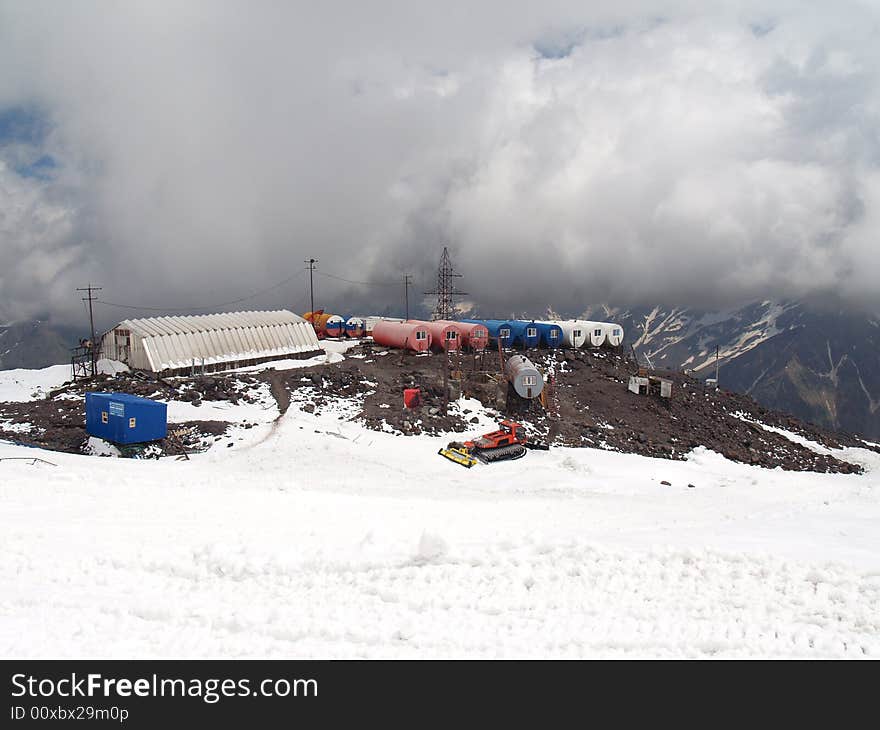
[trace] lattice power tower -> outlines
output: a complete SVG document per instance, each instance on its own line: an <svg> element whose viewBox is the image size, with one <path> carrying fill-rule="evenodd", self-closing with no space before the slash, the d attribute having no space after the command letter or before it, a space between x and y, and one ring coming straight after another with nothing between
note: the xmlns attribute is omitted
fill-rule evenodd
<svg viewBox="0 0 880 730"><path fill-rule="evenodd" d="M461 278L461 274L455 273L451 261L447 247L444 247L438 271L438 276L436 290L424 293L428 295L437 295L436 306L432 312L432 320L454 320L458 318L459 312L455 304L454 297L467 296L466 292L459 291L454 284L454 278Z"/></svg>

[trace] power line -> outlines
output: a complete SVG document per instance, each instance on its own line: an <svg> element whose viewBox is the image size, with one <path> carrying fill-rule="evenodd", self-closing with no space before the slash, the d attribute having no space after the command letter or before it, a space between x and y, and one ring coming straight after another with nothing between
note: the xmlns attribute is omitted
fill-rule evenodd
<svg viewBox="0 0 880 730"><path fill-rule="evenodd" d="M185 310L206 310L215 309L243 302L274 290L288 283L298 275L307 270L304 267L287 278L271 286L238 299L206 306L162 307L132 305L112 302L96 299L95 302L114 307L133 310L165 312L177 312Z"/></svg>
<svg viewBox="0 0 880 730"><path fill-rule="evenodd" d="M247 301L277 289L288 283L298 275L306 271L310 271L310 277L315 274L339 281L354 285L382 287L400 287L400 281L359 281L340 276L315 268L316 259L308 259L304 261L307 265L290 276L279 282L240 298L209 305L193 306L162 307L142 305L134 305L98 299L92 299L96 303L112 307L136 311L167 312L213 310ZM312 305L314 309L313 297L314 289L313 284L310 288ZM408 287L407 280L404 287Z"/></svg>
<svg viewBox="0 0 880 730"><path fill-rule="evenodd" d="M400 285L399 281L392 282L364 281L351 280L340 276L321 271L316 270L315 273L321 276L345 282L350 284L370 286L395 287Z"/></svg>

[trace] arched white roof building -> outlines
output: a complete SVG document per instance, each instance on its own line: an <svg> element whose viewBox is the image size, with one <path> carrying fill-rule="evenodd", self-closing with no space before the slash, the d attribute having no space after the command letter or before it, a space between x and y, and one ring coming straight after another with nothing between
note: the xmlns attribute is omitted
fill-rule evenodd
<svg viewBox="0 0 880 730"><path fill-rule="evenodd" d="M201 315L173 316L124 320L101 337L101 357L125 362L132 368L155 372L186 371L194 366L208 370L228 369L286 358L306 358L322 352L313 326L303 318L287 310L254 311Z"/></svg>

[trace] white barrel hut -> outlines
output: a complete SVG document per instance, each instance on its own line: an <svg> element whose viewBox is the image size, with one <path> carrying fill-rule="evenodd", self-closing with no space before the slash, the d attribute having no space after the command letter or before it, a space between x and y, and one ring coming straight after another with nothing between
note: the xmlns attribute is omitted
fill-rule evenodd
<svg viewBox="0 0 880 730"><path fill-rule="evenodd" d="M590 347L600 347L605 343L606 337L606 332L604 323L584 320L573 320L584 329L585 339L585 346Z"/></svg>
<svg viewBox="0 0 880 730"><path fill-rule="evenodd" d="M561 321L556 320L542 322L548 324L554 324L560 327L563 333L563 340L562 344L566 347L577 348L583 347L587 339L587 329L583 324L572 320Z"/></svg>
<svg viewBox="0 0 880 730"><path fill-rule="evenodd" d="M624 332L621 325L613 323L602 323L605 333L605 345L611 347L618 347L622 344L624 337Z"/></svg>

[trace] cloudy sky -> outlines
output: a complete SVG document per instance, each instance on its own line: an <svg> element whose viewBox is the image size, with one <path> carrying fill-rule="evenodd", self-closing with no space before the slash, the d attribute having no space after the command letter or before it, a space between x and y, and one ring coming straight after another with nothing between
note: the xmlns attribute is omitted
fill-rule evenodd
<svg viewBox="0 0 880 730"><path fill-rule="evenodd" d="M0 0L0 321L50 314L59 320L82 318L76 287L97 283L106 302L162 308L308 308L306 257L318 258L317 303L338 311L400 309L402 273L412 272L416 292L430 287L443 244L449 246L469 296L485 314L553 308L573 315L589 303L727 305L754 298L795 297L832 291L877 306L880 250L873 240L880 220L880 52L877 4L852 2L616 2L563 1L403 2L52 2ZM98 316L107 324L135 312L101 305ZM225 304L285 282L243 302Z"/></svg>

